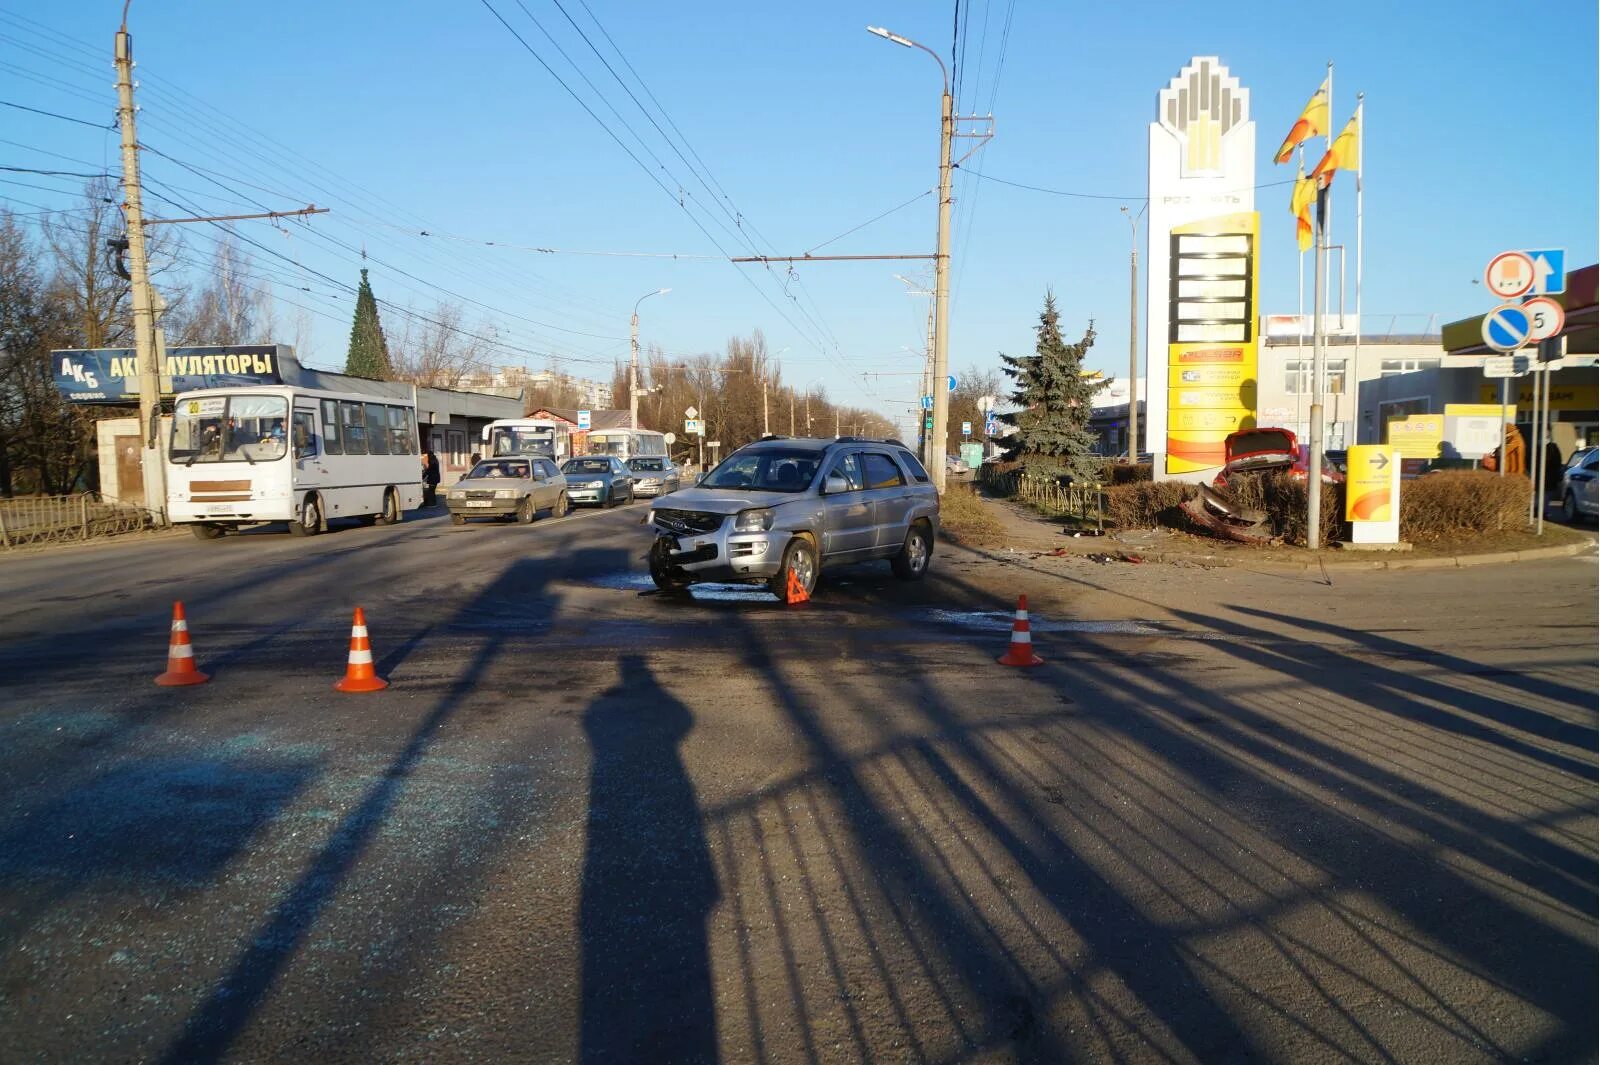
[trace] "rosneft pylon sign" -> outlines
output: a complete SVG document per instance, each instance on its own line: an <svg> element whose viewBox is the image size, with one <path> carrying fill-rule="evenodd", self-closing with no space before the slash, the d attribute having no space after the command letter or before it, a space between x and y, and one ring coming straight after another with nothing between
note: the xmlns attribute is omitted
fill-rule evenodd
<svg viewBox="0 0 1600 1065"><path fill-rule="evenodd" d="M1165 452L1167 474L1190 474L1224 465L1224 441L1231 432L1256 426L1258 363L1257 312L1258 275L1257 256L1259 217L1254 211L1216 216L1172 228L1169 245L1167 426Z"/></svg>
<svg viewBox="0 0 1600 1065"><path fill-rule="evenodd" d="M291 349L278 345L190 347L169 349L160 370L162 396L204 388L283 383L283 360ZM52 351L55 384L63 398L72 403L97 404L124 404L136 402L140 394L140 377L136 352L132 349L65 349Z"/></svg>

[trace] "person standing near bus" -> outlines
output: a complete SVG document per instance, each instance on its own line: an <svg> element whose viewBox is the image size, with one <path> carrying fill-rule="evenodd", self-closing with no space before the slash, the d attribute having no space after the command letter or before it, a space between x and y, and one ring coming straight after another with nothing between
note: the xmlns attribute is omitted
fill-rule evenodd
<svg viewBox="0 0 1600 1065"><path fill-rule="evenodd" d="M422 506L430 508L436 506L436 496L437 488L441 480L441 471L438 457L429 443L423 453L422 462L423 499Z"/></svg>

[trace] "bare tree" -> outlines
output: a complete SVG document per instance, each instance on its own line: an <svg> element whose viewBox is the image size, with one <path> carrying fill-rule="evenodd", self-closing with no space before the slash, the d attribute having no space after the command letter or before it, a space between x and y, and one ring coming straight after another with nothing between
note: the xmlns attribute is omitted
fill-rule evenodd
<svg viewBox="0 0 1600 1065"><path fill-rule="evenodd" d="M176 333L181 344L206 345L233 345L264 342L260 326L263 310L270 319L271 290L259 290L248 282L247 276L252 264L247 254L240 250L231 238L224 238L217 245L207 283L194 298L190 314Z"/></svg>
<svg viewBox="0 0 1600 1065"><path fill-rule="evenodd" d="M395 379L432 387L457 388L470 379L488 377L496 330L490 325L467 326L461 305L442 301L427 314L407 314L405 326L397 338L391 338L390 357Z"/></svg>

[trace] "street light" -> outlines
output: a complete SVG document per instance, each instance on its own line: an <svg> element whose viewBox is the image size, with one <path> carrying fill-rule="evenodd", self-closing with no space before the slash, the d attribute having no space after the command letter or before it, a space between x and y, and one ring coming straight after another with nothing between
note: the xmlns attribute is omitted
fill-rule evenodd
<svg viewBox="0 0 1600 1065"><path fill-rule="evenodd" d="M951 150L954 127L953 105L947 68L937 52L908 38L893 33L885 28L868 26L868 32L905 47L919 49L932 57L940 67L943 84L941 102L941 138L939 184L938 241L935 268L935 312L932 383L934 423L929 448L930 468L936 488L942 492L945 486L945 460L949 407L948 391L942 386L948 374L949 295L951 172Z"/></svg>
<svg viewBox="0 0 1600 1065"><path fill-rule="evenodd" d="M1148 205L1148 200L1136 214L1130 214L1127 205L1119 209L1129 220L1131 229L1130 260L1130 366L1128 397L1129 463L1136 465L1138 461L1138 412L1137 408L1138 394L1137 377L1138 355L1137 343L1138 331L1138 269L1137 236L1138 223Z"/></svg>
<svg viewBox="0 0 1600 1065"><path fill-rule="evenodd" d="M636 301L631 318L631 340L630 393L630 428L638 429L639 346L638 333L639 317L638 310L641 303L649 297L669 293L671 288L661 288L645 294Z"/></svg>

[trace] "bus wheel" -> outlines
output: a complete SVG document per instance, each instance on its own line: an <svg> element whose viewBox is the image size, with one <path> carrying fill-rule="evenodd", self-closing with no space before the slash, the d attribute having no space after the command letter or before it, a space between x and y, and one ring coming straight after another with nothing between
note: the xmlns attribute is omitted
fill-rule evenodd
<svg viewBox="0 0 1600 1065"><path fill-rule="evenodd" d="M388 488L385 494L382 513L377 518L376 524L383 526L399 524L402 519L398 496L395 488Z"/></svg>
<svg viewBox="0 0 1600 1065"><path fill-rule="evenodd" d="M319 503L316 496L308 495L304 501L299 519L289 522L289 531L295 536L308 536L315 535L321 531L321 525L322 517Z"/></svg>
<svg viewBox="0 0 1600 1065"><path fill-rule="evenodd" d="M191 525L192 532L200 540L212 540L223 537L225 531L223 526L210 523L199 523Z"/></svg>

